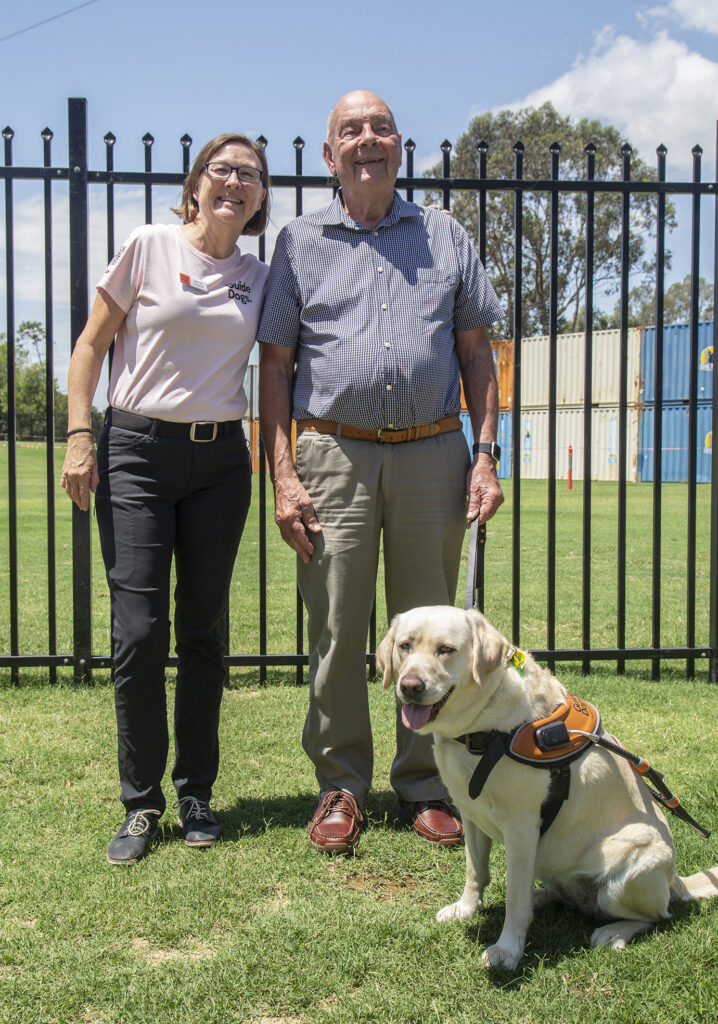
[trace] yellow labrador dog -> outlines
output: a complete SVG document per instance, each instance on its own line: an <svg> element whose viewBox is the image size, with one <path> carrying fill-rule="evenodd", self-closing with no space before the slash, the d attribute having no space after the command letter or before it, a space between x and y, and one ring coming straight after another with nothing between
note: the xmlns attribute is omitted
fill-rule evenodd
<svg viewBox="0 0 718 1024"><path fill-rule="evenodd" d="M463 818L466 841L466 884L460 900L438 911L437 921L463 920L483 910L483 892L490 880L489 855L493 839L506 844L506 916L499 940L482 954L485 965L517 969L534 909L557 899L608 922L592 932L591 945L618 948L668 915L670 897L687 900L718 895L718 867L686 878L676 877L674 844L666 819L648 789L625 759L592 744L568 765L570 793L543 834L541 816L548 797L551 772L501 755L474 799L469 793L484 755L471 752L471 733L490 742L492 730L505 734L526 723L550 719L556 708L567 704L565 687L529 656L517 651L478 611L439 606L416 608L396 617L376 653L385 688L394 682L405 726L423 733L434 732L436 761L442 778ZM546 887L533 888L537 876Z"/></svg>

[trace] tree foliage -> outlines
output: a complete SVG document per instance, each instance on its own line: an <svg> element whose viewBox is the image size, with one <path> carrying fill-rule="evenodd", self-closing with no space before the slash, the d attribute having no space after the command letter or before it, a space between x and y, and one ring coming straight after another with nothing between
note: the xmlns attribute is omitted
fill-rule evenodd
<svg viewBox="0 0 718 1024"><path fill-rule="evenodd" d="M587 145L595 146L595 180L620 180L622 176L622 147L628 144L616 128L585 118L575 122L559 114L549 102L538 108L483 114L475 118L457 142L451 158L451 177L478 178L478 143L488 144L487 178L515 180L516 144L523 144L523 179L544 180L551 178L551 146L559 145L559 178L579 181L586 178ZM550 194L545 192L523 192L522 293L522 330L525 335L548 333L550 310ZM559 195L558 215L557 310L559 331L579 330L585 317L587 201L585 193L566 192ZM514 323L515 249L514 193L508 190L487 193L486 226L487 271L507 313L509 331ZM606 296L618 290L621 264L621 195L596 192L594 206L594 291ZM645 274L651 271L646 259L646 245L655 217L655 196L633 194L630 203L629 270ZM479 235L478 208L475 192L453 192L452 212L478 246ZM631 180L653 180L657 175L632 152ZM440 163L429 172L432 177L443 176ZM674 226L673 210L668 203L667 224ZM428 190L429 202L436 202L440 193Z"/></svg>
<svg viewBox="0 0 718 1024"><path fill-rule="evenodd" d="M15 421L17 436L46 438L46 406L45 331L41 323L34 321L22 321L17 330L15 340ZM4 334L0 334L0 435L8 436L8 391L7 342ZM56 438L64 438L67 430L67 395L60 390L57 380L53 379L54 434ZM96 436L102 424L102 415L93 407L92 424Z"/></svg>
<svg viewBox="0 0 718 1024"><path fill-rule="evenodd" d="M691 277L689 273L683 280L672 283L664 292L664 301L663 320L664 324L684 323L690 321L692 309L692 296ZM655 288L652 283L645 283L629 291L629 326L645 326L654 325L656 321L656 297ZM698 297L697 308L698 320L712 320L714 316L714 304L713 287L701 276L698 281ZM617 306L611 318L607 320L606 326L617 326L620 322L620 307Z"/></svg>

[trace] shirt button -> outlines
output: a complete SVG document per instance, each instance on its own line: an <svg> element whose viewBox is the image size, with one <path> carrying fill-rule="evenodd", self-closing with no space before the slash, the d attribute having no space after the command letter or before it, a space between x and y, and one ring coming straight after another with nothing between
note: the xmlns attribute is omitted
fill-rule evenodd
<svg viewBox="0 0 718 1024"><path fill-rule="evenodd" d="M376 237L378 237L379 233L378 230L374 230L373 232L373 236Z"/></svg>
<svg viewBox="0 0 718 1024"><path fill-rule="evenodd" d="M388 306L385 302L381 305L381 309L383 310L387 310Z"/></svg>
<svg viewBox="0 0 718 1024"><path fill-rule="evenodd" d="M378 273L382 273L383 271L383 267L379 266L377 269Z"/></svg>
<svg viewBox="0 0 718 1024"><path fill-rule="evenodd" d="M392 390L392 386L393 385L389 384L386 387L387 392Z"/></svg>
<svg viewBox="0 0 718 1024"><path fill-rule="evenodd" d="M394 429L394 425L395 424L392 423L388 424L388 429Z"/></svg>
<svg viewBox="0 0 718 1024"><path fill-rule="evenodd" d="M389 342L385 342L385 348L389 349L388 348L390 347L390 343Z"/></svg>

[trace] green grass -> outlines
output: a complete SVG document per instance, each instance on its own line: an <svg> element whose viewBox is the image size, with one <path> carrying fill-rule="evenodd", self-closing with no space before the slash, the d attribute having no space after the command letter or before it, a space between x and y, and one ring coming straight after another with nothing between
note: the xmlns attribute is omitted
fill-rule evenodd
<svg viewBox="0 0 718 1024"><path fill-rule="evenodd" d="M458 897L463 885L463 853L430 848L399 827L388 779L394 740L392 697L369 683L376 752L376 779L366 807L369 823L355 858L331 860L314 852L306 842L306 824L315 803L314 773L299 744L308 690L289 685L294 671L270 669L271 687L257 687L258 669L233 670L221 720L221 767L213 802L224 828L224 840L209 852L187 849L169 811L153 854L132 868L109 868L104 851L120 820L112 695L107 673L97 672L97 686L72 688L68 669L57 687L47 686L47 672L27 669L13 688L6 670L0 680L0 1024L478 1024L648 1024L713 1022L718 1001L718 906L710 901L674 907L674 919L617 953L589 948L592 922L567 909L546 908L531 927L525 958L517 975L482 968L480 952L500 934L505 898L504 849L495 847L486 913L467 923L436 924L435 910ZM608 728L661 769L696 819L718 828L715 732L718 688L705 685L705 668L697 681L682 681L683 664L665 665L661 684L652 684L646 663L632 664L620 679L603 663L586 679L568 665L559 672L569 688L596 703ZM24 654L46 650L47 626L44 452L19 450L20 642ZM522 486L521 631L525 647L545 644L546 484L530 481ZM557 495L557 642L561 647L580 644L581 488ZM651 489L632 484L629 490L628 640L632 646L650 643ZM616 485L594 484L593 582L594 644L614 645ZM685 641L685 488L673 484L664 489L663 619L665 644ZM258 504L255 498L232 585L232 652L255 651L258 644ZM294 651L294 560L274 530L269 506L269 651ZM509 502L490 525L486 552L487 614L506 632L511 622L511 514ZM70 508L57 488L59 650L70 650ZM703 840L680 822L674 828L680 872L686 874L718 864L718 839ZM93 528L93 617L96 652L109 652L108 599ZM701 528L698 561L698 641L707 640L708 545ZM8 651L7 548L0 555L0 651ZM699 490L699 521L708 519L708 492ZM7 536L7 496L3 488L0 535ZM0 472L6 472L7 449L0 448ZM386 624L380 598L378 632Z"/></svg>
<svg viewBox="0 0 718 1024"><path fill-rule="evenodd" d="M48 648L45 450L21 446L18 451L19 653L43 654ZM521 481L519 642L529 650L547 647L547 484L543 481ZM582 648L582 567L583 491L580 480L570 492L564 481L557 484L556 551L556 647ZM595 481L592 486L591 596L592 606L591 644L597 647L617 646L617 484ZM626 641L629 647L649 647L652 641L651 600L653 511L653 488L647 484L627 485ZM686 645L687 486L669 483L662 488L661 605L660 641L663 646ZM259 651L259 514L258 481L255 476L255 494L235 570L231 593L230 650L237 655ZM296 650L296 592L294 558L274 527L271 486L267 486L268 652L293 654ZM511 481L503 481L507 502L487 527L485 614L508 636L512 631L512 522ZM57 646L61 653L72 651L71 518L69 501L57 483L53 497L56 513L58 633ZM696 614L696 644L707 647L709 634L710 487L700 484L697 495ZM94 521L92 525L92 594L94 654L109 655L109 601ZM0 652L10 651L7 542L0 549ZM8 491L3 487L0 499L0 538L7 537ZM234 684L251 684L257 680L258 669L231 670ZM383 577L380 569L377 592L378 635L384 631ZM269 669L271 680L281 682L294 677L288 669ZM664 673L680 676L685 664L663 662ZM0 446L0 477L7 477L7 446ZM57 448L56 459L58 479L64 449ZM463 601L463 571L457 600ZM708 668L698 664L697 672L705 677ZM650 671L643 661L634 670Z"/></svg>
<svg viewBox="0 0 718 1024"><path fill-rule="evenodd" d="M107 686L49 688L40 673L27 674L25 686L0 688L0 1023L5 1024L436 1024L538 1024L551 1019L559 1024L688 1024L713 1022L718 1001L718 901L675 905L673 919L619 952L589 949L592 922L565 908L545 908L530 929L525 959L516 975L482 968L481 953L500 933L505 901L504 854L495 847L486 913L469 922L440 925L433 918L438 908L458 897L463 885L463 853L433 848L397 826L388 776L393 744L393 700L376 682L369 686L376 745L376 781L367 805L369 824L354 859L328 859L309 848L305 829L315 801L314 777L299 742L307 689L273 685L263 690L241 685L226 692L221 724L222 763L213 801L225 831L223 841L210 851L186 849L168 810L160 840L146 860L131 868L111 868L105 861L105 846L120 821L111 688ZM567 674L565 682L597 704L608 727L661 769L697 820L718 827L715 739L718 689L697 682L654 684L634 678L580 677ZM687 874L718 863L718 838L703 840L678 821L674 830L680 873Z"/></svg>

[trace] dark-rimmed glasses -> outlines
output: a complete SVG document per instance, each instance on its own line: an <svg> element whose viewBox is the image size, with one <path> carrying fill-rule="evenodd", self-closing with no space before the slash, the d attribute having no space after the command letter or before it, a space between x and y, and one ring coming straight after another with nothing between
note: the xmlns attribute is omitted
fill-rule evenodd
<svg viewBox="0 0 718 1024"><path fill-rule="evenodd" d="M235 171L239 182L245 184L261 184L264 180L264 172L260 169L250 165L232 166L223 162L210 161L204 165L203 170L207 172L210 177L216 180L227 181Z"/></svg>

